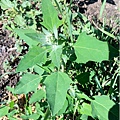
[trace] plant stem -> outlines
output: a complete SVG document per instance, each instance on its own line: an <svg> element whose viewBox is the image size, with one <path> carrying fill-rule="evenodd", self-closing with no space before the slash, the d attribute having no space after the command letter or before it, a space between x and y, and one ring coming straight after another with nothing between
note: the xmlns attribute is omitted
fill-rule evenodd
<svg viewBox="0 0 120 120"><path fill-rule="evenodd" d="M97 76L95 74L95 78L94 78L97 84L99 89L100 89L101 94L104 95L104 90L103 92L102 86L101 86Z"/></svg>
<svg viewBox="0 0 120 120"><path fill-rule="evenodd" d="M106 1L107 0L104 0L101 7L100 12L99 18L101 18L105 7Z"/></svg>

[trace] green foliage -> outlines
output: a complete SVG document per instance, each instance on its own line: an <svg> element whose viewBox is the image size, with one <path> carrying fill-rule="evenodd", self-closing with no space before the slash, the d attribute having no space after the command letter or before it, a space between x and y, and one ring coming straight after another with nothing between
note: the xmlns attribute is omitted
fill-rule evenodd
<svg viewBox="0 0 120 120"><path fill-rule="evenodd" d="M61 58L62 50L62 46L58 45L53 45L52 48L53 46L51 53L50 51L50 56L52 61L55 66L59 69L60 65Z"/></svg>
<svg viewBox="0 0 120 120"><path fill-rule="evenodd" d="M1 107L0 108L0 117L4 116L8 114L9 108L8 106L3 106Z"/></svg>
<svg viewBox="0 0 120 120"><path fill-rule="evenodd" d="M61 24L62 26L62 22L63 21L59 20L58 15L56 10L52 4L50 0L42 0L42 8L43 18L43 22L41 24L46 28L52 32L53 32L56 38L57 38L57 29Z"/></svg>
<svg viewBox="0 0 120 120"><path fill-rule="evenodd" d="M113 64L119 64L117 60L114 62L113 58L118 56L118 50L113 47L108 41L111 38L111 34L107 32L108 40L99 39L98 40L99 36L97 36L93 27L90 23L85 16L81 15L81 17L79 12L75 14L71 12L71 4L67 4L65 0L48 0L34 1L34 5L39 5L40 9L38 11L33 9L31 2L25 1L20 5L19 3L20 9L15 7L17 3L14 0L14 4L9 0L1 0L0 5L3 10L14 8L15 16L11 15L14 19L15 24L11 23L11 27L10 27L15 36L19 35L19 40L23 40L28 46L28 52L21 59L15 71L21 76L19 81L15 88L8 87L6 88L16 96L19 94L25 94L25 103L23 107L24 112L20 111L18 103L14 102L9 102L8 106L3 105L0 109L0 117L7 115L8 119L14 119L15 114L19 114L20 118L25 119L32 119L37 120L42 119L46 120L57 119L73 119L80 120L78 119L87 120L118 120L118 106L117 101L118 93L117 89L118 85L116 76L119 69L117 71L113 76L111 82L109 79L109 74L106 73L109 71L113 71L114 67L109 70L106 66ZM62 20L59 19L58 14L58 10L62 12ZM30 18L32 21L28 25L26 21ZM37 28L37 24L39 24L40 30ZM78 21L80 18L85 22ZM8 1L9 5L5 5ZM12 14L8 14L9 16Z"/></svg>
<svg viewBox="0 0 120 120"><path fill-rule="evenodd" d="M27 116L24 115L20 117L23 119L33 119L37 120L39 117L40 116L39 113L35 113L31 115L25 115Z"/></svg>
<svg viewBox="0 0 120 120"><path fill-rule="evenodd" d="M80 108L80 113L88 116L92 116L91 111L92 113L92 110L91 105L87 104L88 103L83 103L82 106L81 110Z"/></svg>
<svg viewBox="0 0 120 120"><path fill-rule="evenodd" d="M97 96L93 97L96 99L94 100L93 100L91 104L92 108L92 113L94 118L98 118L100 120L107 120L112 119L108 117L111 116L113 119L115 116L116 120L118 120L118 118L117 114L114 114L113 111L110 111L111 108L115 105L113 101L110 100L108 96L102 95L104 96ZM104 112L104 116L103 114Z"/></svg>
<svg viewBox="0 0 120 120"><path fill-rule="evenodd" d="M40 76L38 75L26 74L21 78L20 82L19 82L17 87L15 88L14 93L15 94L21 94L22 93L27 94L29 92L38 90L37 89L37 87L40 81Z"/></svg>
<svg viewBox="0 0 120 120"><path fill-rule="evenodd" d="M46 35L42 33L28 33L24 34L26 35L34 41L36 41L40 43L42 45L49 45L49 42L47 40L47 35Z"/></svg>
<svg viewBox="0 0 120 120"><path fill-rule="evenodd" d="M76 62L81 63L86 63L88 61L92 61L101 62L103 60L108 60L109 54L108 47L107 43L99 41L96 39L85 34L86 33L81 33L78 38L77 41L74 46L75 51L77 58Z"/></svg>
<svg viewBox="0 0 120 120"><path fill-rule="evenodd" d="M29 68L38 63L44 63L46 60L46 50L43 48L37 47L39 46L34 46L34 47L29 50L29 51L24 57L19 64L17 68L17 72L27 70L25 69Z"/></svg>
<svg viewBox="0 0 120 120"><path fill-rule="evenodd" d="M46 91L46 96L48 100L48 102L50 106L53 116L57 113L58 113L59 110L63 107L66 97L67 91L69 87L71 80L65 73L60 72L56 72L54 73L53 73L49 76L47 77L45 81Z"/></svg>
<svg viewBox="0 0 120 120"><path fill-rule="evenodd" d="M7 0L1 0L0 5L3 10L10 8L13 8L14 6L14 5L11 1Z"/></svg>
<svg viewBox="0 0 120 120"><path fill-rule="evenodd" d="M34 30L30 29L14 29L14 30L20 37L22 39L31 47L34 45L37 45L38 43L38 41L35 41L31 38L26 35L27 33L32 34L30 33L34 34L36 32Z"/></svg>
<svg viewBox="0 0 120 120"><path fill-rule="evenodd" d="M59 116L63 114L63 112L64 114L68 106L68 101L66 99L65 102L63 106L62 105L62 109L60 109L57 115Z"/></svg>
<svg viewBox="0 0 120 120"><path fill-rule="evenodd" d="M30 104L38 101L44 98L46 98L46 95L44 90L41 89L39 90L31 96L29 103L30 103ZM38 98L38 96L39 96L39 97Z"/></svg>

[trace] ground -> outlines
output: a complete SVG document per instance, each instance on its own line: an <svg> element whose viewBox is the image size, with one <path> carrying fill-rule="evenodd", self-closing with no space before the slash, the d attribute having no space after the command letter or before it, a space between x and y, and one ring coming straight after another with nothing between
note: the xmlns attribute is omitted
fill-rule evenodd
<svg viewBox="0 0 120 120"><path fill-rule="evenodd" d="M14 73L19 61L19 57L20 53L18 52L17 51L17 47L16 49L15 43L16 41L14 37L10 37L10 31L6 30L5 31L2 27L2 23L0 23L0 102L5 101L3 100L8 99L9 95L10 95L8 91L6 91L6 86L15 86L16 84L19 80L19 75ZM99 24L101 21L102 23L105 18L106 20L106 24L110 27L112 27L116 29L116 31L114 32L118 33L120 29L116 21L117 20L119 19L120 13L118 9L120 9L120 4L119 0L107 0L107 1L104 12L103 11L103 15L100 19L99 15L101 6L101 0L74 0L74 3L72 3L78 7L79 7L79 11L87 16L87 17L90 21L93 20L98 20L94 22L99 26ZM25 52L26 51L23 51L23 55Z"/></svg>

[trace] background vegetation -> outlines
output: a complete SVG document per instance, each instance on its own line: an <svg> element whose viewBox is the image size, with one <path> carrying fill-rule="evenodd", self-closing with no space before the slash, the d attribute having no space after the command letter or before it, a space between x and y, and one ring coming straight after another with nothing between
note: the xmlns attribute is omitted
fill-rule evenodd
<svg viewBox="0 0 120 120"><path fill-rule="evenodd" d="M96 27L82 14L78 11L78 7L74 12L73 5L73 1L59 0L40 0L39 2L36 0L32 1L28 1L22 0L23 1L9 0L0 0L1 12L1 21L4 21L3 28L11 31L11 35L16 39L17 52L21 54L18 55L20 60L15 72L20 75L20 79L16 86L14 87L7 86L7 88L11 93L13 97L8 100L0 104L0 117L6 116L10 120L24 119L43 120L49 120L53 119L60 120L117 120L119 119L118 113L119 93L118 89L119 87L119 52L119 32L115 34L114 29L105 28L105 26L101 27ZM102 13L106 0L104 0L103 5L101 8L100 16ZM26 51L24 56L21 52Z"/></svg>

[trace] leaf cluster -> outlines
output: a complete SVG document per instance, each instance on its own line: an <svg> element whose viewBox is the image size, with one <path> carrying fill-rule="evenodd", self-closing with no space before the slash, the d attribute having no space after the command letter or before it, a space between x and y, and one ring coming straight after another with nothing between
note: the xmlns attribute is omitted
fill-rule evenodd
<svg viewBox="0 0 120 120"><path fill-rule="evenodd" d="M13 32L19 36L22 40L28 44L29 48L27 54L23 56L19 63L15 72L20 74L21 78L15 88L7 87L7 88L17 99L17 103L15 100L11 100L7 105L3 105L0 109L0 117L6 115L10 119L16 119L14 115L19 114L21 119L32 119L36 120L41 119L45 120L54 119L70 119L87 120L91 119L100 120L118 120L118 74L119 68L115 69L116 73L111 76L111 71L113 71L115 66L119 64L118 61L118 50L111 45L106 41L101 40L95 37L95 32L90 29L91 23L87 24L87 18L79 12L75 14L71 12L71 4L66 3L64 0L53 0L55 1L47 0L41 0L40 7L41 21L37 22L40 24L40 30L37 29L35 17L39 13L36 11L31 11L27 12L28 9L32 8L30 1L24 1L18 10L16 1L12 2L8 0L1 0L0 4L3 10L10 8L10 10L15 11L15 18L12 13L12 16L16 25L12 29ZM22 19L26 19L30 15L32 15L33 23L35 23L31 26L24 22L21 24ZM27 8L21 15L19 13L19 9L23 10L23 8ZM84 21L83 25L80 20L75 22L73 21L78 18ZM61 13L62 19L57 16ZM19 102L23 103L22 107L20 106ZM77 28L75 24L79 25L81 26ZM9 1L10 4L4 4ZM23 94L22 98L18 97ZM105 67L109 64L109 68ZM23 17L24 13L25 17Z"/></svg>

